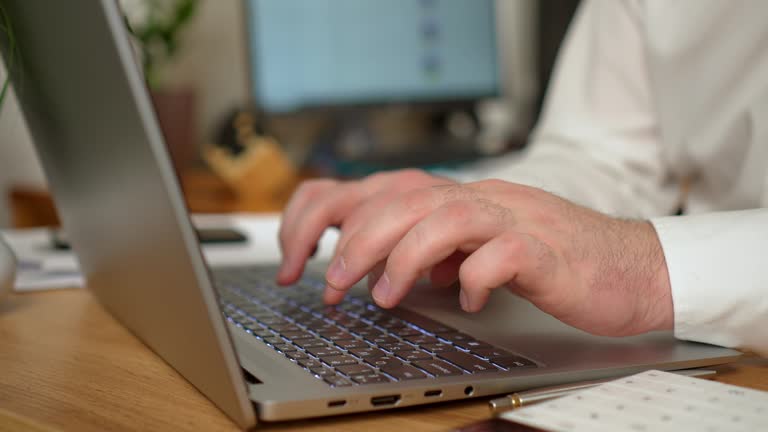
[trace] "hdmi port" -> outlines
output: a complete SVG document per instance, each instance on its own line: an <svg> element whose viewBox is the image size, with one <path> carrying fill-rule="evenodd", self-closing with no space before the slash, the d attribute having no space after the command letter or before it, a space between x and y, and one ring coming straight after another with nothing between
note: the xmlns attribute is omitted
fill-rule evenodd
<svg viewBox="0 0 768 432"><path fill-rule="evenodd" d="M401 395L389 395L385 396L377 396L371 398L371 404L374 406L380 406L393 405L397 403L400 399Z"/></svg>

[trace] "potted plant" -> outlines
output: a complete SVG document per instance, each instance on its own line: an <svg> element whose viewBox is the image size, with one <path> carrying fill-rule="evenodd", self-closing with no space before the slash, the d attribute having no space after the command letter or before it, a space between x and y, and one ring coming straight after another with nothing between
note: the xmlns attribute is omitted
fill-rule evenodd
<svg viewBox="0 0 768 432"><path fill-rule="evenodd" d="M10 59L6 67L6 76L0 89L0 108L2 110L3 102L10 88L10 72L13 67L16 56L16 45L10 21L1 3L0 5L0 37L6 38L9 48L10 46Z"/></svg>
<svg viewBox="0 0 768 432"><path fill-rule="evenodd" d="M193 88L168 86L163 77L163 68L179 54L181 42L181 35L194 16L198 8L199 0L120 0L126 19L126 24L133 35L140 51L143 71L153 102L158 120L176 168L182 170L192 164L197 158L195 131L195 96Z"/></svg>

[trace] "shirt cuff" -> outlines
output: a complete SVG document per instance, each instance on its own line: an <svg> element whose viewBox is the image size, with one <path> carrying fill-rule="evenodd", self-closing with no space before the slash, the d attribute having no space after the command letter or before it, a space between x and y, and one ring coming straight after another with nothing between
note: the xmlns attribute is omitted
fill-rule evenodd
<svg viewBox="0 0 768 432"><path fill-rule="evenodd" d="M668 270L674 309L675 334L677 338L731 347L749 348L762 353L768 353L768 309L768 266L765 259L768 248L768 209L715 213L702 215L658 218L652 220L663 249Z"/></svg>

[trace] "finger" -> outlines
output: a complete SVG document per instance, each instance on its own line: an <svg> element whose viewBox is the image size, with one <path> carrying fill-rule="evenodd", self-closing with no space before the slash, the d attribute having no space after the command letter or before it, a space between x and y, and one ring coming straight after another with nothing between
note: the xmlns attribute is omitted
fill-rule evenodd
<svg viewBox="0 0 768 432"><path fill-rule="evenodd" d="M401 238L422 218L430 213L439 204L438 195L432 188L426 188L409 192L389 205L351 236L346 244L331 264L326 275L328 289L346 291L355 283L362 279L378 262L383 261Z"/></svg>
<svg viewBox="0 0 768 432"><path fill-rule="evenodd" d="M329 287L324 292L323 300L325 304L333 305L338 304L342 301L345 296L347 291L334 289ZM383 273L386 262L383 261L375 265L368 275L367 278L367 283L369 291L371 290Z"/></svg>
<svg viewBox="0 0 768 432"><path fill-rule="evenodd" d="M459 274L461 287L460 302L463 309L468 312L475 312L481 310L486 303L492 290L511 283L518 287L523 286L531 286L534 279L542 277L535 274L538 263L538 241L527 235L512 231L508 231L490 240L469 256L460 267Z"/></svg>
<svg viewBox="0 0 768 432"><path fill-rule="evenodd" d="M415 225L394 248L387 259L387 268L372 293L374 299L381 307L392 307L399 303L422 273L446 259L457 251L464 252L472 252L492 238L500 234L508 221L499 219L499 212L489 210L485 204L474 201L453 201L443 206Z"/></svg>
<svg viewBox="0 0 768 432"><path fill-rule="evenodd" d="M359 194L355 192L356 185L353 183L337 184L333 189L327 191L305 206L301 215L297 217L294 223L286 227L283 233L283 261L277 280L281 283L290 283L296 280L302 273L307 259L322 235L328 227L341 222L347 213L357 205L360 200Z"/></svg>
<svg viewBox="0 0 768 432"><path fill-rule="evenodd" d="M296 223L296 220L302 215L305 208L314 201L317 196L322 194L336 186L338 181L331 179L319 179L303 182L297 189L291 197L287 205L282 214L281 225L279 236L282 245L282 240L286 234L292 230Z"/></svg>
<svg viewBox="0 0 768 432"><path fill-rule="evenodd" d="M363 182L368 193L368 199L344 221L344 226L335 248L332 260L336 259L354 233L381 212L397 198L407 191L434 186L456 184L453 180L431 175L419 170L404 170L391 173L382 173L370 176Z"/></svg>
<svg viewBox="0 0 768 432"><path fill-rule="evenodd" d="M303 214L303 210L316 199L316 197L326 192L334 187L338 182L331 179L321 179L304 182L300 185L291 197L286 207L282 213L278 235L278 239L282 256L285 256L289 243L287 238L289 233L294 230L298 219ZM277 274L281 274L283 266Z"/></svg>
<svg viewBox="0 0 768 432"><path fill-rule="evenodd" d="M432 285L436 287L446 287L451 285L457 281L459 277L459 268L468 255L462 252L455 252L447 258L433 267L430 271L430 280Z"/></svg>
<svg viewBox="0 0 768 432"><path fill-rule="evenodd" d="M383 273L386 265L386 261L382 261L377 263L374 267L369 273L367 277L367 284L370 292L376 284Z"/></svg>
<svg viewBox="0 0 768 432"><path fill-rule="evenodd" d="M331 262L334 262L346 245L351 237L360 230L360 228L377 215L397 197L400 195L401 191L388 190L373 195L368 198L346 218L343 225L332 256Z"/></svg>

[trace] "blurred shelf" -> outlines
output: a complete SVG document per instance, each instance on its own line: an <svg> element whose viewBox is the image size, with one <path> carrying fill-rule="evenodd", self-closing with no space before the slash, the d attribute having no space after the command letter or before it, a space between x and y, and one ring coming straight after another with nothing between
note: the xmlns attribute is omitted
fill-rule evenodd
<svg viewBox="0 0 768 432"><path fill-rule="evenodd" d="M255 187L253 193L239 194L223 180L205 168L192 168L180 174L181 184L189 210L193 213L271 212L278 212L282 210L300 180L296 179L282 188L280 193L266 193ZM58 226L60 222L50 193L44 189L19 185L11 188L8 194L12 226L16 228L26 228L44 226Z"/></svg>

